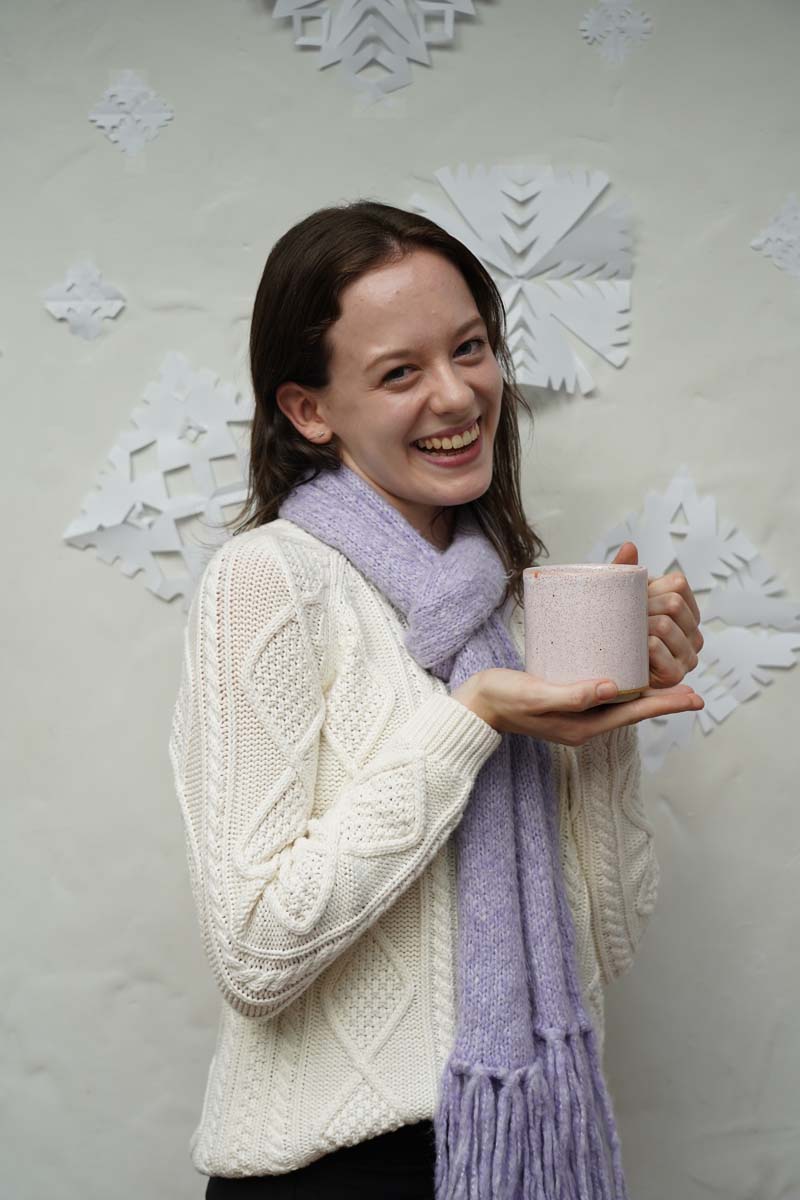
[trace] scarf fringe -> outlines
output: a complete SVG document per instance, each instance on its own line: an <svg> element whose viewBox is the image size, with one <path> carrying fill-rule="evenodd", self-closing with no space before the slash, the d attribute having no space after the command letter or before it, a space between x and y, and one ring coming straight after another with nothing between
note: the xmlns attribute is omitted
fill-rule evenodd
<svg viewBox="0 0 800 1200"><path fill-rule="evenodd" d="M513 1069L463 1062L451 1056L445 1071L436 1126L436 1200L629 1200L622 1169L620 1144L601 1067L594 1028L586 1027L565 1032L554 1028L535 1031L537 1055L532 1064Z"/></svg>

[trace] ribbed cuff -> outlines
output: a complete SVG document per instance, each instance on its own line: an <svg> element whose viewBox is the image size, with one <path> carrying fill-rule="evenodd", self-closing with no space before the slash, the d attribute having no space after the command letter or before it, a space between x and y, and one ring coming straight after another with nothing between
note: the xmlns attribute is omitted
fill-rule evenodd
<svg viewBox="0 0 800 1200"><path fill-rule="evenodd" d="M448 693L435 692L427 698L403 727L403 737L429 754L447 762L460 772L474 776L502 740L502 734L467 707Z"/></svg>

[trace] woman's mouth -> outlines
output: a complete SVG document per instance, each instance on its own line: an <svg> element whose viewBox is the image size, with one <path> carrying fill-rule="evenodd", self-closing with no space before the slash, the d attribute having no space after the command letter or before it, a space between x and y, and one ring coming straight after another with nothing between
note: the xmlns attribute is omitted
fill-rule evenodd
<svg viewBox="0 0 800 1200"><path fill-rule="evenodd" d="M483 443L482 418L478 418L477 422L468 433L469 434L476 430L478 434L470 444L454 449L424 449L412 442L412 448L434 465L454 467L471 462L478 457Z"/></svg>

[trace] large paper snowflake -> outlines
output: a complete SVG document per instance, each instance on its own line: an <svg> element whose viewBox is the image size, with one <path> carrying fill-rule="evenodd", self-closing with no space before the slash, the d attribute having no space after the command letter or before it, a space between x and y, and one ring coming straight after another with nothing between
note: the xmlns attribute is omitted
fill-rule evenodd
<svg viewBox="0 0 800 1200"><path fill-rule="evenodd" d="M156 137L160 128L173 118L174 113L163 101L140 77L129 69L121 73L105 92L103 100L89 113L89 119L99 127L111 141L120 146L124 153L132 155L141 150L146 143Z"/></svg>
<svg viewBox="0 0 800 1200"><path fill-rule="evenodd" d="M648 567L649 577L657 577L678 569L685 577L700 602L704 642L697 667L684 678L705 699L705 709L645 720L639 724L642 761L650 772L659 769L671 748L688 745L696 722L707 735L744 702L756 698L773 680L767 669L794 667L800 650L800 602L785 598L782 583L751 542L730 523L719 519L714 497L699 497L685 465L679 469L663 495L647 493L643 515L630 514L593 547L584 561L610 563L622 543L629 540L637 544L639 563ZM711 621L722 625L722 629L708 628Z"/></svg>
<svg viewBox="0 0 800 1200"><path fill-rule="evenodd" d="M455 16L475 16L473 0L338 0L277 0L273 13L274 18L291 18L295 46L319 49L318 66L320 70L338 62L352 84L376 99L411 83L410 62L431 65L428 47L453 43ZM363 72L376 67L382 68L386 73L377 79L368 78Z"/></svg>
<svg viewBox="0 0 800 1200"><path fill-rule="evenodd" d="M599 0L598 5L587 13L580 24L579 29L586 42L596 47L609 63L617 66L624 61L633 46L644 41L652 32L652 21L651 17L635 9L628 0Z"/></svg>
<svg viewBox="0 0 800 1200"><path fill-rule="evenodd" d="M751 243L751 247L761 251L778 266L796 277L800 277L800 207L796 193L791 193L783 207L770 223Z"/></svg>
<svg viewBox="0 0 800 1200"><path fill-rule="evenodd" d="M454 170L446 166L435 173L456 211L445 210L416 194L411 197L411 205L465 243L493 274L501 292L508 319L508 342L519 382L556 389L591 391L595 383L565 335L565 329L617 368L626 362L630 308L631 242L628 207L618 202L587 215L589 209L609 185L608 176L600 171L573 170L556 172L552 167L478 166L472 171L462 164Z"/></svg>
<svg viewBox="0 0 800 1200"><path fill-rule="evenodd" d="M169 353L162 364L159 378L144 390L144 404L132 411L133 430L122 432L92 490L83 500L81 514L64 530L63 539L76 547L96 546L99 559L109 564L119 558L123 573L130 577L143 570L145 586L165 601L180 595L186 611L196 583L209 556L230 534L220 523L229 518L245 499L249 454L235 435L237 427L247 430L252 419L252 401L243 399L229 383L221 383L210 370L191 371L184 355ZM199 537L195 540L191 526L199 525Z"/></svg>
<svg viewBox="0 0 800 1200"><path fill-rule="evenodd" d="M116 288L103 282L98 268L92 262L79 262L67 269L63 283L49 287L43 296L47 310L59 320L67 320L71 332L86 339L94 339L103 332L102 319L115 317L125 305L125 298Z"/></svg>

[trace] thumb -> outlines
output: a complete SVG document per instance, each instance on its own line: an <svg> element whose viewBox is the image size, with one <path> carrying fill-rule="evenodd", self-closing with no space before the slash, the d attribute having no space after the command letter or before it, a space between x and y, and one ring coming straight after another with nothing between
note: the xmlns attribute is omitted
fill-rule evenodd
<svg viewBox="0 0 800 1200"><path fill-rule="evenodd" d="M626 541L619 549L616 556L613 561L612 565L620 564L625 565L638 565L638 550L634 542Z"/></svg>

